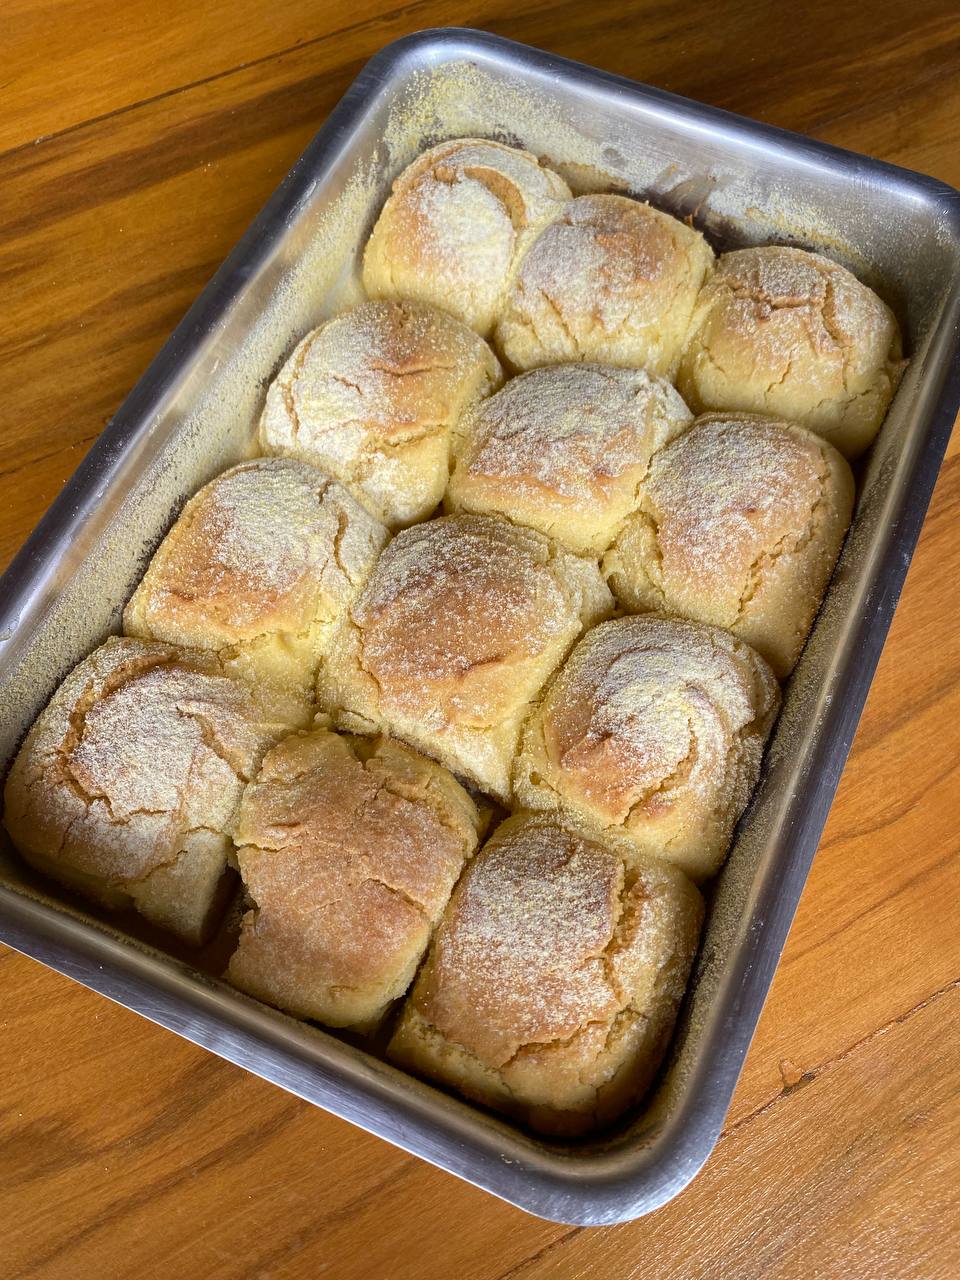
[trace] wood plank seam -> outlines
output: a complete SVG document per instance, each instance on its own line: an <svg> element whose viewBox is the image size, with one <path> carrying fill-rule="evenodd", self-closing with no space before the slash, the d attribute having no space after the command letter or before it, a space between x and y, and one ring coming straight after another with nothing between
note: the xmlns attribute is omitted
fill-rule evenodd
<svg viewBox="0 0 960 1280"><path fill-rule="evenodd" d="M719 1141L724 1140L769 1111L816 1080L827 1069L846 1060L867 1044L895 1027L903 1024L960 987L960 975L915 1004L909 1009L884 1023L836 1054L807 1069L796 1084L788 1085L764 1103L722 1130Z"/></svg>
<svg viewBox="0 0 960 1280"><path fill-rule="evenodd" d="M434 8L433 0L416 0L409 4L396 6L375 17L342 27L332 32L302 40L296 43L160 92L73 123L59 130L55 130L1 151L0 160L65 137L89 127L96 126L186 92L220 81L253 68L273 62L308 48L321 46L348 34L381 27L385 20L400 18Z"/></svg>
<svg viewBox="0 0 960 1280"><path fill-rule="evenodd" d="M922 91L941 80L947 79L954 80L960 70L960 52L956 60L932 68L927 74L912 77L910 87L911 93ZM807 123L808 130L834 125L864 112L877 105L881 98L875 99L857 100L854 105L844 110L830 114L823 118L815 118Z"/></svg>
<svg viewBox="0 0 960 1280"><path fill-rule="evenodd" d="M574 1226L549 1242L534 1253L519 1261L506 1271L492 1278L492 1280L509 1280L545 1257L583 1232L584 1228Z"/></svg>
<svg viewBox="0 0 960 1280"><path fill-rule="evenodd" d="M387 20L407 17L434 7L433 0L414 0L409 4L396 6L373 18L341 27L335 31L306 39L198 78L123 105L106 112L76 121L70 125L0 151L0 160L52 141L56 141L86 128L96 126L178 95L230 77L258 66L262 66L312 47L319 47L345 35L379 27ZM877 104L887 102L889 96L884 93L872 98L859 96L855 106L821 115L806 123L808 129L826 127L868 110ZM938 65L926 74L912 79L911 91L921 90L942 79L952 78L960 67L960 53L955 61ZM493 30L497 24L492 23L485 29ZM791 128L785 124L779 127Z"/></svg>
<svg viewBox="0 0 960 1280"><path fill-rule="evenodd" d="M846 1061L871 1042L894 1027L901 1025L949 995L960 987L960 976L909 1009L857 1041L841 1053L822 1063L814 1070L808 1083L812 1083L826 1069ZM583 1233L584 1228L574 1227L548 1243L534 1253L498 1275L494 1280L509 1280L528 1271L531 1266L540 1262ZM737 1131L774 1108L785 1098L800 1092L804 1086L795 1086L785 1090L771 1101L740 1120L722 1133L716 1149L710 1158L711 1163L721 1157L722 1143ZM554 1274L549 1270L542 1274Z"/></svg>

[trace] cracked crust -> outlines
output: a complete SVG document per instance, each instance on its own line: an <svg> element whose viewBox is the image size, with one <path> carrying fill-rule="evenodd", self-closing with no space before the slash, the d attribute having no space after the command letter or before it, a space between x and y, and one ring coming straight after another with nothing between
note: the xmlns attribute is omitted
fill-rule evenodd
<svg viewBox="0 0 960 1280"><path fill-rule="evenodd" d="M390 739L351 739L321 729L288 737L265 756L258 778L245 789L236 829L239 867L252 908L244 917L237 947L226 976L235 987L297 1016L361 1030L373 1030L393 1002L407 990L463 866L476 848L481 819L471 798L444 768Z"/></svg>
<svg viewBox="0 0 960 1280"><path fill-rule="evenodd" d="M326 322L300 342L270 387L260 424L260 443L265 453L292 457L321 468L343 484L379 520L392 529L424 519L439 505L449 474L451 433L464 410L477 398L497 388L503 376L492 350L471 330L441 310L407 301L403 302L367 302Z"/></svg>
<svg viewBox="0 0 960 1280"><path fill-rule="evenodd" d="M689 425L693 418L677 392L666 382L642 371L591 364L570 364L535 370L509 381L498 393L474 406L461 423L462 442L445 501L449 509L500 515L551 535L577 554L600 556L634 509L652 455Z"/></svg>
<svg viewBox="0 0 960 1280"><path fill-rule="evenodd" d="M574 556L538 532L486 516L460 515L437 519L402 532L388 546L360 596L338 628L318 682L319 705L336 716L340 726L361 733L384 730L403 738L500 800L509 800L511 763L522 721L531 702L584 628L611 612L613 601L595 564Z"/></svg>
<svg viewBox="0 0 960 1280"><path fill-rule="evenodd" d="M690 430L656 455L641 491L639 510L630 518L604 560L603 569L620 604L632 612L661 611L724 627L757 649L781 679L795 666L836 563L852 513L855 490L850 467L835 449L813 433L792 423L745 414L711 414L698 418Z"/></svg>
<svg viewBox="0 0 960 1280"><path fill-rule="evenodd" d="M564 181L527 152L485 140L461 139L441 144L425 152L397 178L365 248L362 282L369 296L376 298L411 298L448 310L485 337L490 334L520 259L541 229L560 214L572 194Z"/></svg>
<svg viewBox="0 0 960 1280"><path fill-rule="evenodd" d="M697 295L713 263L713 254L702 235L682 222L646 204L619 195L593 194L580 196L567 205L562 216L544 230L523 259L497 325L496 344L510 366L518 370L575 360L598 361L613 365L646 368L650 373L671 379L675 376Z"/></svg>
<svg viewBox="0 0 960 1280"><path fill-rule="evenodd" d="M544 814L518 814L501 825L461 878L389 1047L389 1055L401 1065L459 1089L465 1096L500 1109L544 1132L572 1135L602 1126L639 1101L650 1084L670 1036L697 943L703 910L698 891L675 868L653 863L625 865L618 848Z"/></svg>
<svg viewBox="0 0 960 1280"><path fill-rule="evenodd" d="M4 822L17 849L36 868L110 908L134 907L148 918L195 944L206 938L223 903L224 875L231 849L229 836L244 783L254 774L265 751L277 738L309 720L310 709L306 702L263 695L227 675L215 655L137 639L113 638L73 669L32 727L15 761L6 784Z"/></svg>
<svg viewBox="0 0 960 1280"><path fill-rule="evenodd" d="M524 730L513 781L517 802L531 809L565 811L610 836L623 837L639 855L667 859L699 882L715 873L726 856L735 826L757 781L763 748L780 705L779 689L768 665L750 646L720 629L696 623L647 615L603 623L587 634L547 688Z"/></svg>
<svg viewBox="0 0 960 1280"><path fill-rule="evenodd" d="M700 292L676 383L693 410L738 410L777 415L798 422L825 438L850 460L873 443L904 369L899 329L891 310L850 272L822 255L782 246L768 246L727 253L719 258L716 271Z"/></svg>
<svg viewBox="0 0 960 1280"><path fill-rule="evenodd" d="M191 499L157 551L144 578L123 613L126 634L217 652L227 671L310 697L317 668L335 623L356 596L386 542L388 532L340 485L313 468L290 459L262 458L232 468L209 483Z"/></svg>

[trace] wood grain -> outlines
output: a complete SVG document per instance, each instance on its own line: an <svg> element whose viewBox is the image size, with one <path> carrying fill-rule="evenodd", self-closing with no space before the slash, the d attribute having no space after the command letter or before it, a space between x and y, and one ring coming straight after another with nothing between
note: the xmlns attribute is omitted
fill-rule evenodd
<svg viewBox="0 0 960 1280"><path fill-rule="evenodd" d="M640 1223L608 1229L564 1233L536 1261L513 1270L512 1280L555 1272L570 1277L609 1273L627 1280L693 1275L711 1280L734 1276L760 1280L805 1276L889 1276L944 1280L956 1276L957 1248L944 1228L954 1217L960 1169L960 1117L956 1106L960 1062L942 1051L960 1016L960 987L956 981L895 1022L879 1028L804 1082L802 1098L783 1095L726 1132L723 1160L712 1161L698 1181L657 1214ZM748 1213L716 1212L736 1200L746 1184L751 1189ZM809 1124L811 1112L821 1117L816 1127ZM937 1134L933 1154L927 1147L932 1134ZM877 1262L897 1260L888 1270Z"/></svg>
<svg viewBox="0 0 960 1280"><path fill-rule="evenodd" d="M960 1275L960 1245L953 1230L960 1208L960 937L954 909L960 893L960 587L960 436L955 435L837 800L721 1140L704 1173L678 1200L644 1221L603 1231L577 1231L534 1220L229 1066L11 952L0 952L0 1215L0 1276L17 1277L367 1277L505 1280L516 1277L945 1277ZM943 0L903 6L731 0L717 21L678 0L459 4L430 0L390 10L374 0L353 5L166 0L118 9L99 0L10 0L4 11L0 128L0 402L3 406L0 562L6 562L236 238L371 52L403 32L434 24L477 25L960 183L960 14Z"/></svg>
<svg viewBox="0 0 960 1280"><path fill-rule="evenodd" d="M5 52L13 70L3 85L5 108L0 126L0 148L14 147L182 90L253 66L267 66L279 56L305 45L317 65L341 75L352 60L361 61L389 38L432 23L443 25L462 20L455 5L415 3L390 10L376 0L360 0L350 5L330 5L319 21L315 2L298 0L268 7L259 0L209 0L201 5L188 0L167 0L125 8L123 22L116 22L116 6L101 0L72 0L69 16L31 0L9 0L4 8Z"/></svg>

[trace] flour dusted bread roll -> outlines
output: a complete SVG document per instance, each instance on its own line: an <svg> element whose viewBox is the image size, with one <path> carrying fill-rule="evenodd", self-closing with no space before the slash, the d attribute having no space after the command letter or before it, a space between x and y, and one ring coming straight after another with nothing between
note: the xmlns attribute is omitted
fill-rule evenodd
<svg viewBox="0 0 960 1280"><path fill-rule="evenodd" d="M341 727L360 732L388 731L420 748L500 800L509 799L511 763L522 718L543 684L584 628L610 611L613 602L596 565L572 555L539 533L489 517L464 515L433 520L402 532L389 544L363 591L337 630L318 680L319 705L337 715Z"/></svg>
<svg viewBox="0 0 960 1280"><path fill-rule="evenodd" d="M590 364L571 364L538 369L511 380L496 394L474 406L461 423L462 442L445 500L451 509L502 515L550 535L578 554L600 556L636 506L637 493L654 453L693 421L678 393L666 382L641 371Z"/></svg>
<svg viewBox="0 0 960 1280"><path fill-rule="evenodd" d="M789 418L819 433L850 460L863 452L874 440L899 381L903 366L899 328L891 310L850 272L822 255L782 246L764 246L724 254L699 296L677 381L678 388L696 413L707 409L756 411Z"/></svg>
<svg viewBox="0 0 960 1280"><path fill-rule="evenodd" d="M224 877L231 846L229 835L244 784L253 776L266 749L281 736L309 720L310 708L304 703L261 694L242 682L225 676L216 655L135 639L113 638L78 665L63 683L31 729L13 765L6 784L4 822L18 851L37 869L110 908L133 906L150 920L194 943L202 942L216 922L223 900Z"/></svg>
<svg viewBox="0 0 960 1280"><path fill-rule="evenodd" d="M476 847L480 820L472 799L445 769L394 740L345 738L322 728L288 737L267 754L257 778L245 789L236 829L239 866L253 908L243 918L238 947L229 964L227 980L243 990L294 1015L367 1031L377 1024L393 1001L406 991L463 866Z"/></svg>
<svg viewBox="0 0 960 1280"><path fill-rule="evenodd" d="M715 873L726 855L736 823L756 783L764 744L779 707L779 690L769 666L749 646L716 627L648 615L607 622L587 633L547 689L525 728L515 776L516 801L528 808L565 811L609 834L623 836L639 854L667 859L698 881Z"/></svg>
<svg viewBox="0 0 960 1280"><path fill-rule="evenodd" d="M619 195L591 194L578 197L540 235L522 261L496 328L496 341L505 359L516 370L580 359L645 369L656 375L674 378L698 292L713 263L713 254L700 232L648 205Z"/></svg>
<svg viewBox="0 0 960 1280"><path fill-rule="evenodd" d="M311 695L316 669L333 624L360 590L388 537L386 530L342 486L313 468L289 459L263 458L238 465L214 479L192 498L160 546L123 616L127 634L217 651L227 671Z"/></svg>
<svg viewBox="0 0 960 1280"><path fill-rule="evenodd" d="M502 1110L537 1129L554 1134L576 1134L607 1124L642 1097L652 1080L671 1033L697 943L702 914L700 895L681 873L665 864L639 863L627 868L616 849L547 815L520 814L504 822L469 867L458 886L390 1044L389 1055L405 1067L458 1088L465 1096Z"/></svg>
<svg viewBox="0 0 960 1280"><path fill-rule="evenodd" d="M818 436L792 423L741 414L713 414L699 418L690 430L656 456L641 490L639 510L626 524L603 564L616 597L631 611L659 610L722 626L750 643L782 679L792 670L802 648L837 559L852 512L855 485L848 464L834 448Z"/></svg>
<svg viewBox="0 0 960 1280"><path fill-rule="evenodd" d="M368 302L325 322L302 340L269 388L260 425L260 442L264 453L290 456L318 467L340 481L382 522L393 529L425 518L439 504L449 476L450 432L469 403L499 386L502 371L490 348L469 328L441 310L410 302Z"/></svg>
<svg viewBox="0 0 960 1280"><path fill-rule="evenodd" d="M408 298L435 305L454 314L483 336L489 335L520 258L542 227L560 214L571 193L565 182L528 152L485 140L461 139L440 144L424 153L397 178L366 247L362 281L369 296L377 298Z"/></svg>

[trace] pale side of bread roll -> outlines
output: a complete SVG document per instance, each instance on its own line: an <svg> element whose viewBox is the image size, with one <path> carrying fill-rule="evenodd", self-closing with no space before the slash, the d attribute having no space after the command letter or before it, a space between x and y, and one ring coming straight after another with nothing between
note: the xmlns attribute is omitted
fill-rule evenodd
<svg viewBox="0 0 960 1280"><path fill-rule="evenodd" d="M496 328L496 344L510 366L518 370L581 359L644 369L672 380L676 373L698 292L713 264L713 253L701 234L684 223L644 203L620 195L592 194L578 197L540 235L522 261Z"/></svg>
<svg viewBox="0 0 960 1280"><path fill-rule="evenodd" d="M493 352L472 330L443 311L413 302L367 302L322 324L299 343L269 389L258 432L263 453L297 458L330 474L360 500L377 519L392 529L424 519L439 505L449 476L451 430L469 404L499 386L503 374Z"/></svg>
<svg viewBox="0 0 960 1280"><path fill-rule="evenodd" d="M769 662L778 678L787 677L797 661L833 570L851 517L856 486L844 457L820 437L795 424L743 414L712 414L698 418L690 430L656 456L640 492L640 504L604 560L604 570L619 602L633 612L656 611L680 615L723 627L747 641Z"/></svg>
<svg viewBox="0 0 960 1280"><path fill-rule="evenodd" d="M240 870L252 908L243 917L238 946L231 959L226 977L234 986L295 1016L369 1032L408 988L464 864L477 846L480 817L468 794L445 769L392 739L345 738L322 728L286 738L266 755L260 773L244 792L235 833Z"/></svg>
<svg viewBox="0 0 960 1280"><path fill-rule="evenodd" d="M338 628L318 680L319 705L336 716L341 727L361 733L390 732L432 756L501 801L509 800L511 767L520 725L532 700L585 627L612 611L613 601L595 563L574 556L539 533L491 517L463 515L434 520L401 532L387 547L360 596Z"/></svg>
<svg viewBox="0 0 960 1280"><path fill-rule="evenodd" d="M516 802L532 809L559 810L631 842L638 855L666 859L698 882L716 873L727 853L735 826L757 781L764 745L780 705L779 687L767 663L746 644L720 629L693 622L646 615L607 622L587 633L548 687L525 727L514 779Z"/></svg>
<svg viewBox="0 0 960 1280"><path fill-rule="evenodd" d="M820 254L782 246L765 246L723 254L698 299L677 381L678 389L696 413L711 409L762 412L794 420L823 436L849 459L859 456L875 439L904 368L898 324L889 307L849 271Z"/></svg>
<svg viewBox="0 0 960 1280"><path fill-rule="evenodd" d="M520 258L541 229L560 214L572 194L564 181L527 152L485 140L463 139L445 142L427 151L398 176L365 249L362 281L370 298L410 298L448 310L485 337L490 334Z"/></svg>
<svg viewBox="0 0 960 1280"><path fill-rule="evenodd" d="M311 695L317 667L334 624L358 593L386 542L388 533L343 487L314 468L290 459L262 458L237 465L210 482L190 500L156 552L146 574L123 613L126 634L216 651L228 672Z"/></svg>
<svg viewBox="0 0 960 1280"><path fill-rule="evenodd" d="M311 708L305 703L262 692L225 675L216 655L137 639L112 638L77 666L59 688L28 734L6 782L4 822L17 849L37 869L109 908L135 907L147 918L194 944L206 940L224 904L224 875L232 848L229 836L244 785L254 775L266 750L280 737L309 722Z"/></svg>
<svg viewBox="0 0 960 1280"><path fill-rule="evenodd" d="M600 556L637 506L637 495L654 453L688 426L693 417L672 385L643 371L583 363L540 368L508 381L499 392L475 405L461 423L457 458L445 501L448 509L500 515L544 532L578 554Z"/></svg>
<svg viewBox="0 0 960 1280"><path fill-rule="evenodd" d="M546 814L518 814L502 824L467 869L453 897L391 1041L388 1054L404 1067L452 1086L471 1099L499 1109L541 1131L571 1136L608 1124L641 1099L651 1083L668 1042L696 948L703 910L699 893L679 871L661 862L625 864L615 848Z"/></svg>

